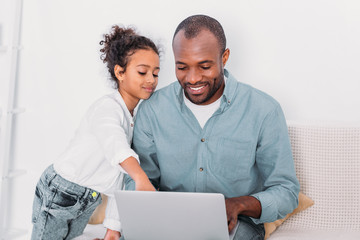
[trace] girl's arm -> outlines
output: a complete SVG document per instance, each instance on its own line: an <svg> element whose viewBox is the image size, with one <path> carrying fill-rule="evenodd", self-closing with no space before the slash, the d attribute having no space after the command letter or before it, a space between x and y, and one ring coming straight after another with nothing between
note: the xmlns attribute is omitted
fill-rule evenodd
<svg viewBox="0 0 360 240"><path fill-rule="evenodd" d="M129 157L119 164L135 182L137 192L138 191L155 191L155 189L148 178L146 174L141 167L137 160L133 157Z"/></svg>
<svg viewBox="0 0 360 240"><path fill-rule="evenodd" d="M128 174L135 182L137 192L138 191L155 191L155 189L149 180L145 172L143 171L138 162L134 157L129 157L121 163L120 164L120 165ZM121 236L120 232L114 230L108 229L105 235L104 240L118 240Z"/></svg>

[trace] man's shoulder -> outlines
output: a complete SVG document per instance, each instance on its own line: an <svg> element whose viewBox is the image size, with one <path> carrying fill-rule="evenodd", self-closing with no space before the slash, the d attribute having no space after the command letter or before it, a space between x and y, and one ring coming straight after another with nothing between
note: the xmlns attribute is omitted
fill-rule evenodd
<svg viewBox="0 0 360 240"><path fill-rule="evenodd" d="M156 90L148 100L143 101L140 107L145 108L160 109L173 104L177 98L181 87L177 81L176 81L158 90Z"/></svg>
<svg viewBox="0 0 360 240"><path fill-rule="evenodd" d="M254 87L249 84L237 80L230 72L226 70L225 74L228 76L228 80L227 84L229 85L229 90L228 88L227 92L231 98L232 94L237 100L243 102L247 102L252 105L257 105L278 106L279 104L273 97L263 91L258 89Z"/></svg>
<svg viewBox="0 0 360 240"><path fill-rule="evenodd" d="M264 111L271 111L279 107L280 105L278 101L273 97L267 93L261 90L254 87L249 84L237 81L236 82L236 98L238 101L245 102L254 109L255 108L261 109Z"/></svg>
<svg viewBox="0 0 360 240"><path fill-rule="evenodd" d="M267 93L261 90L250 86L253 96L256 100L261 102L261 101L265 104L269 105L269 104L274 106L275 107L279 105L278 101L273 97Z"/></svg>
<svg viewBox="0 0 360 240"><path fill-rule="evenodd" d="M178 92L179 91L181 86L179 84L177 81L175 81L164 87L158 90L156 90L149 100L151 103L151 101L155 101L160 98L160 99L163 98L173 97L177 96Z"/></svg>

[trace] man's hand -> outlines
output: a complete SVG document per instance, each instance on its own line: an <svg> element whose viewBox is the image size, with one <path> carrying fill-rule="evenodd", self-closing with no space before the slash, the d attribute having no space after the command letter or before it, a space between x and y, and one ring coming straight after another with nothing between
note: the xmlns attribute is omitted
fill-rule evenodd
<svg viewBox="0 0 360 240"><path fill-rule="evenodd" d="M238 197L230 198L225 200L226 210L227 215L228 227L229 233L233 230L237 223L238 215L242 214L243 215L255 218L260 218L261 214L261 203L255 198L251 196L240 196L242 197Z"/></svg>
<svg viewBox="0 0 360 240"><path fill-rule="evenodd" d="M230 232L233 230L237 223L238 215L240 214L238 210L238 204L235 198L230 198L225 200L226 209L228 226L228 231Z"/></svg>
<svg viewBox="0 0 360 240"><path fill-rule="evenodd" d="M97 238L93 240L119 240L119 239L121 236L120 232L114 230L108 229L107 230L107 231L105 235L104 239L101 239Z"/></svg>

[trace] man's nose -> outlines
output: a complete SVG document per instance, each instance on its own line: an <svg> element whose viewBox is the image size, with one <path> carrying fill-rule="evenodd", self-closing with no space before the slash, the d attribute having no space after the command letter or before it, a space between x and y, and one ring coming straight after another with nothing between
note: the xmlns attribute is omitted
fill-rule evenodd
<svg viewBox="0 0 360 240"><path fill-rule="evenodd" d="M201 76L200 72L196 69L189 69L189 70L186 77L187 82L191 84L195 84L201 80Z"/></svg>

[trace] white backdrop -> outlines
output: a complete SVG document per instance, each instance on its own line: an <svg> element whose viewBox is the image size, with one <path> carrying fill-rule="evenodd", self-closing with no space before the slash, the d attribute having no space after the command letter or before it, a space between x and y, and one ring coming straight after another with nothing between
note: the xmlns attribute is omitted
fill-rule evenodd
<svg viewBox="0 0 360 240"><path fill-rule="evenodd" d="M227 68L238 79L268 93L278 100L283 107L287 120L299 122L317 122L355 124L360 123L360 41L360 2L356 0L220 0L193 1L141 0L134 1L108 0L101 1L77 0L24 0L21 57L17 105L26 108L26 112L17 117L14 139L14 168L27 169L27 174L13 180L13 187L10 226L28 229L31 233L31 208L35 185L42 171L64 150L88 106L95 100L112 89L108 88L107 71L99 57L99 42L113 24L135 25L140 33L150 37L163 46L159 84L159 89L176 80L171 45L172 35L178 23L189 15L201 13L215 17L223 25L231 52ZM9 42L11 21L2 15L0 24L3 34L2 44ZM2 67L0 91L3 99L7 89L5 77L7 73ZM4 6L13 11L9 0ZM29 235L20 239L30 239ZM0 107L4 109L4 100Z"/></svg>

